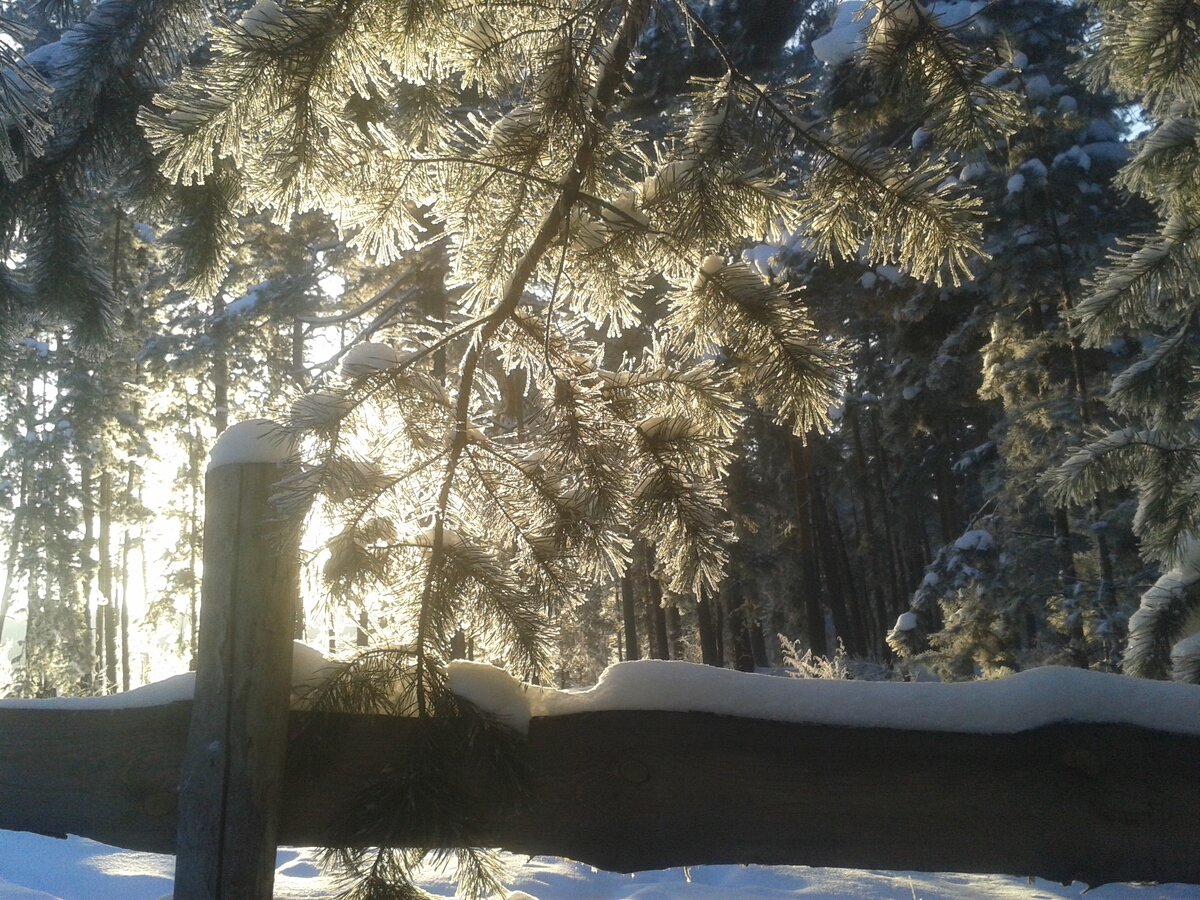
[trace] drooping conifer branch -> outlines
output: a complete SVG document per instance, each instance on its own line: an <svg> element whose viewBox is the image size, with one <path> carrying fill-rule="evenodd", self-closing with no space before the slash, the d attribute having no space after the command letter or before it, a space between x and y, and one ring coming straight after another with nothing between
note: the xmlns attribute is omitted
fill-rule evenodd
<svg viewBox="0 0 1200 900"><path fill-rule="evenodd" d="M969 262L973 255L986 258L981 239L982 217L978 198L949 195L945 184L950 173L946 166L927 162L912 168L895 153L863 148L843 148L792 113L756 81L741 72L710 27L682 0L675 1L687 21L714 47L739 89L785 128L782 133L815 159L806 180L807 195L800 206L822 255L852 257L860 253L879 263L903 262L915 278L959 283L970 275Z"/></svg>
<svg viewBox="0 0 1200 900"><path fill-rule="evenodd" d="M545 216L529 247L517 262L500 298L473 340L462 363L451 443L434 516L428 571L422 595L416 638L416 689L419 715L426 715L424 692L429 664L427 648L437 580L445 551L445 518L460 458L467 440L475 375L484 350L503 322L515 312L535 271L556 237L567 222L581 187L590 173L596 152L603 135L604 121L623 77L631 54L644 25L648 4L645 0L626 0L624 13L612 38L601 50L599 68L593 90L588 125L560 186L557 199Z"/></svg>

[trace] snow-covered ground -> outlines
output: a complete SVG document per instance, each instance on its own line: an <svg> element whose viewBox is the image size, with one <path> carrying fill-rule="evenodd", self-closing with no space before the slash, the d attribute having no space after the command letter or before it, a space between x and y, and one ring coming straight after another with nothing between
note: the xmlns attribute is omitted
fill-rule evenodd
<svg viewBox="0 0 1200 900"><path fill-rule="evenodd" d="M641 873L631 876L596 871L584 865L559 859L510 857L510 900L737 900L779 900L783 898L861 898L865 900L952 900L963 897L987 900L1045 900L1083 896L1084 885L1061 886L1041 881L995 876L881 872L838 869L718 866ZM0 832L0 900L165 900L171 896L174 857L119 850L76 837L63 840L23 833ZM312 850L282 849L279 853L275 896L281 900L314 900L334 896L337 885L321 873ZM1200 897L1200 887L1179 885L1134 886L1111 885L1086 893L1089 900L1168 900ZM434 872L424 880L424 887L436 896L450 898L455 893L449 876Z"/></svg>

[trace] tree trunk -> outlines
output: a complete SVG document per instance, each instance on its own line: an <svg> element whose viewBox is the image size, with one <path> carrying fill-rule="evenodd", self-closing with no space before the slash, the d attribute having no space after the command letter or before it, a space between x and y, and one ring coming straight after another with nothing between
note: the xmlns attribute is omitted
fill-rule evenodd
<svg viewBox="0 0 1200 900"><path fill-rule="evenodd" d="M757 609L752 609L748 618L750 641L755 667L768 668L771 663L767 647L762 621L758 614Z"/></svg>
<svg viewBox="0 0 1200 900"><path fill-rule="evenodd" d="M813 656L828 656L825 635L824 616L821 605L821 585L817 559L816 544L812 531L810 503L808 449L804 439L794 435L789 435L789 449L797 506L796 524L803 597L798 605L803 613L808 644Z"/></svg>
<svg viewBox="0 0 1200 900"><path fill-rule="evenodd" d="M861 627L852 617L840 573L840 568L834 547L824 493L817 478L813 478L810 471L808 480L812 499L810 507L813 514L813 532L817 537L822 559L822 570L825 577L826 592L829 600L835 628L852 656L861 657L866 653Z"/></svg>
<svg viewBox="0 0 1200 900"><path fill-rule="evenodd" d="M23 530L27 513L26 506L27 502L28 463L23 461L21 483L19 490L19 503L14 515L7 551L4 582L0 598L0 642L2 639L14 592L16 568L20 551Z"/></svg>
<svg viewBox="0 0 1200 900"><path fill-rule="evenodd" d="M660 582L652 573L655 549L652 545L649 549L646 570L646 575L651 616L653 628L653 658L666 660L670 658L667 620L666 611L663 605L663 593Z"/></svg>
<svg viewBox="0 0 1200 900"><path fill-rule="evenodd" d="M887 609L889 605L882 596L886 593L894 605L898 600L894 584L891 580L886 560L881 553L883 541L877 528L871 496L873 492L859 420L859 412L857 408L847 416L851 427L853 453L857 478L857 491L863 514L862 529L860 533L860 544L871 569L867 576L876 595L883 600L882 621L887 624L888 618Z"/></svg>
<svg viewBox="0 0 1200 900"><path fill-rule="evenodd" d="M725 619L731 640L730 646L733 666L737 671L754 672L754 655L750 644L749 629L744 601L739 584L727 576L721 586L719 595L725 614Z"/></svg>
<svg viewBox="0 0 1200 900"><path fill-rule="evenodd" d="M229 426L229 373L227 324L224 319L226 305L223 296L218 292L213 299L213 316L214 324L212 332L213 344L212 369L213 403L212 418L213 426L219 435Z"/></svg>
<svg viewBox="0 0 1200 900"><path fill-rule="evenodd" d="M702 660L704 664L718 667L722 666L722 658L717 639L717 627L711 601L707 601L697 598L696 606L697 618L697 626L700 640Z"/></svg>
<svg viewBox="0 0 1200 900"><path fill-rule="evenodd" d="M678 607L674 599L667 608L670 659L681 660L685 658L683 638L682 618Z"/></svg>
<svg viewBox="0 0 1200 900"><path fill-rule="evenodd" d="M903 560L898 539L893 526L893 515L885 484L886 480L890 477L888 458L881 436L877 415L868 411L868 419L876 452L876 464L874 468L874 483L877 494L887 552L887 561L894 593L892 614L897 614L907 607L907 588L908 580L903 569Z"/></svg>
<svg viewBox="0 0 1200 900"><path fill-rule="evenodd" d="M188 625L189 669L194 670L198 643L199 579L195 576L199 569L201 496L201 471L200 464L201 448L200 439L191 420L192 410L189 396L187 410L189 418L188 437L189 467L188 474L190 498L188 513L188 551L191 576L189 584Z"/></svg>
<svg viewBox="0 0 1200 900"><path fill-rule="evenodd" d="M1084 632L1082 610L1080 606L1080 585L1074 562L1074 557L1071 545L1071 534L1069 520L1066 510L1062 508L1054 508L1055 544L1059 554L1059 583L1068 611L1068 647L1073 664L1081 668L1088 667L1088 657Z"/></svg>
<svg viewBox="0 0 1200 900"><path fill-rule="evenodd" d="M862 625L862 631L866 655L871 658L878 659L885 646L884 637L885 630L878 619L880 611L876 609L872 601L872 595L866 583L859 584L855 571L850 561L845 535L838 512L835 508L830 511L830 523L833 533L839 567L849 597L848 601L858 610L857 616Z"/></svg>
<svg viewBox="0 0 1200 900"><path fill-rule="evenodd" d="M93 681L97 693L107 693L104 681L104 666L106 641L105 626L104 605L98 605L95 610L95 626L94 633L95 637L94 656L95 668L93 674Z"/></svg>
<svg viewBox="0 0 1200 900"><path fill-rule="evenodd" d="M87 673L84 677L85 686L91 693L96 687L95 633L93 629L92 608L95 590L96 562L94 556L96 544L96 504L94 474L95 464L90 453L80 454L80 494L84 533L83 540L80 547L79 562L81 573L86 651L85 665ZM0 611L0 630L3 626L3 613Z"/></svg>
<svg viewBox="0 0 1200 900"><path fill-rule="evenodd" d="M122 691L129 691L131 683L129 649L129 623L128 600L131 533L126 529L122 539L120 585L119 625L120 635L120 678Z"/></svg>
<svg viewBox="0 0 1200 900"><path fill-rule="evenodd" d="M99 586L101 597L101 614L103 618L103 652L104 692L109 693L115 691L118 683L117 637L118 618L114 593L112 562L112 542L113 502L112 475L107 453L102 449L100 479L99 524L98 550L99 554Z"/></svg>
<svg viewBox="0 0 1200 900"><path fill-rule="evenodd" d="M948 543L957 539L962 532L962 526L958 515L956 489L953 471L947 458L940 448L934 451L935 461L935 486L937 491L939 519L944 543Z"/></svg>
<svg viewBox="0 0 1200 900"><path fill-rule="evenodd" d="M638 641L637 614L637 607L633 588L631 572L627 570L622 577L620 587L622 614L625 637L625 660L637 660L641 658Z"/></svg>

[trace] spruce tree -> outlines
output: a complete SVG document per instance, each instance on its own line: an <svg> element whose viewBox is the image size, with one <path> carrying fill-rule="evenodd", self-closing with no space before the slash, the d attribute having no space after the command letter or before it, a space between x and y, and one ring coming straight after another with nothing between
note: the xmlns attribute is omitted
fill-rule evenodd
<svg viewBox="0 0 1200 900"><path fill-rule="evenodd" d="M983 199L989 214L984 246L991 258L976 260L970 284L931 288L889 267L826 269L802 252L780 250L773 264L807 280L811 310L826 330L844 324L856 375L841 407L824 474L845 517L854 570L871 574L853 593L868 625L881 620L901 657L935 646L923 660L951 678L1054 662L1112 667L1119 656L1128 581L1139 571L1119 497L1091 497L1076 510L1054 510L1041 476L1099 413L1094 397L1115 361L1113 353L1080 348L1063 326L1107 240L1141 212L1109 186L1124 149L1111 95L1089 90L1065 73L1086 30L1085 11L1068 3L991 3L984 9L931 3L925 11L971 51L974 72L987 88L976 100L994 107L992 117L969 128L945 126L936 82L953 83L919 61L945 43L924 34L923 17L888 25L883 38L842 10L815 48L828 63L830 115L846 130L856 129L924 156L954 161L959 185Z"/></svg>
<svg viewBox="0 0 1200 900"><path fill-rule="evenodd" d="M1165 572L1142 597L1140 609L1132 616L1124 669L1129 673L1164 678L1172 671L1171 646L1186 634L1189 615L1200 603L1197 531L1200 526L1200 499L1197 494L1196 353L1194 336L1200 249L1200 190L1195 176L1198 153L1196 118L1200 110L1200 5L1189 2L1096 2L1087 63L1081 70L1095 85L1104 85L1135 104L1152 127L1119 175L1122 187L1152 204L1158 218L1158 228L1128 237L1098 273L1077 310L1077 333L1085 345L1096 347L1126 338L1141 346L1140 356L1114 379L1105 398L1112 426L1065 461L1057 471L1055 488L1061 500L1080 502L1100 491L1133 484L1139 500L1134 523L1144 554ZM1176 654L1176 677L1195 678L1194 640Z"/></svg>

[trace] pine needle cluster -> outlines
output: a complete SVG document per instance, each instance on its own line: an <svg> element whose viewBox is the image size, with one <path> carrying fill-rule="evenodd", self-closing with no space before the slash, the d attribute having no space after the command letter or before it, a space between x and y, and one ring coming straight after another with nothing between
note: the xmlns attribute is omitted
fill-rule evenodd
<svg viewBox="0 0 1200 900"><path fill-rule="evenodd" d="M810 98L794 84L760 84L740 71L695 10L682 0L665 10L647 0L585 0L468 4L445 0L260 0L236 16L213 15L190 0L136 4L109 0L63 38L71 64L55 71L56 135L14 187L29 202L7 225L28 228L29 283L87 333L102 336L114 309L110 289L87 252L89 224L76 201L94 170L136 182L186 221L176 237L187 288L202 295L218 289L246 214L266 212L281 226L320 211L371 261L389 266L430 252L435 232L446 257L444 278L415 304L444 314L415 316L344 355L342 370L293 402L284 423L301 447L299 464L278 498L285 513L332 522L322 553L324 582L332 595L374 612L373 630L404 650L364 659L329 691L332 708L415 715L429 722L466 719L444 682L457 635L469 633L479 652L533 678L545 675L551 617L596 582L618 579L639 536L655 543L666 589L695 603L709 599L721 583L732 533L722 491L736 426L752 401L801 434L820 424L841 383L839 346L810 324L798 290L766 280L738 260L747 241L802 235L823 259L840 256L901 265L917 278L956 283L982 251L979 203L947 186L947 162L912 163L900 153L844 139L810 116ZM624 106L647 33L669 13L724 63L718 77L694 80L653 135ZM421 793L446 788L436 750L417 748L384 792L403 810L455 807L462 798ZM368 860L356 852L341 853L361 897L412 895L413 854L388 850ZM118 101L138 108L142 131L95 140L90 126L103 126L107 85L125 79L139 86ZM896 49L921 57L896 77L908 78L958 49L924 32ZM967 95L947 128L989 117L956 61L940 78ZM459 865L480 885L491 884L486 866L468 855ZM451 818L446 842L460 846L472 831ZM0 302L17 302L19 290L0 279ZM170 78L209 22L203 46Z"/></svg>
<svg viewBox="0 0 1200 900"><path fill-rule="evenodd" d="M728 64L719 78L698 80L653 139L621 111L628 78L639 63L640 40L658 13L646 0L586 0L462 6L440 0L259 3L238 18L220 22L213 39L213 62L189 72L145 109L141 119L169 180L203 190L235 170L242 204L271 208L280 223L306 210L324 210L365 254L384 264L418 252L430 218L447 237L449 306L445 321L393 331L386 342L347 355L340 378L295 401L286 420L303 445L302 465L280 499L293 514L312 508L335 523L324 572L332 592L387 611L375 618L403 646L413 714L436 722L448 699L441 668L463 632L486 654L533 678L545 675L551 616L598 581L617 581L638 535L655 542L666 589L699 603L717 592L732 539L722 488L743 403L753 399L796 430L818 426L839 384L837 344L810 326L797 290L765 281L734 256L746 242L779 232L807 232L820 251L903 264L921 278L958 280L980 248L978 202L947 191L942 166L912 167L899 154L841 144L806 116L807 97L792 85L761 86L739 72L690 6L676 11ZM411 885L409 856L386 851L366 868L357 857L344 857L365 896L382 896L394 878ZM637 350L618 356L605 340L646 330ZM514 372L524 387L511 397Z"/></svg>

